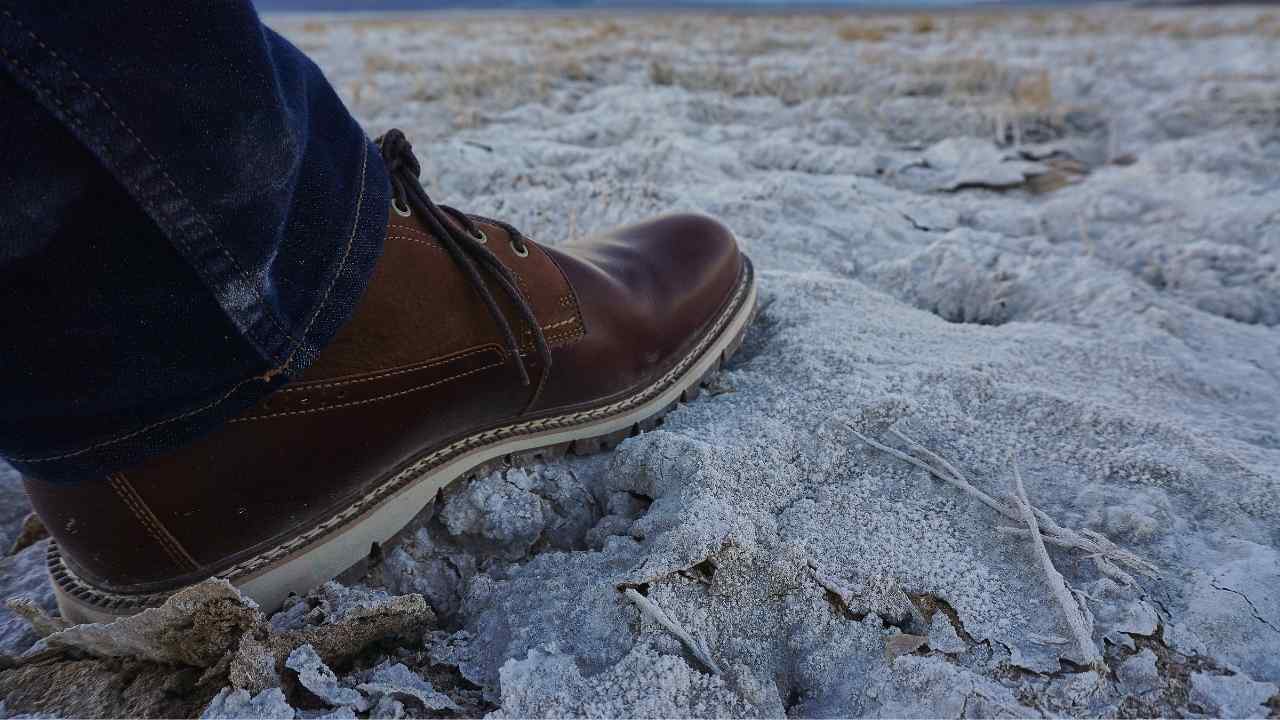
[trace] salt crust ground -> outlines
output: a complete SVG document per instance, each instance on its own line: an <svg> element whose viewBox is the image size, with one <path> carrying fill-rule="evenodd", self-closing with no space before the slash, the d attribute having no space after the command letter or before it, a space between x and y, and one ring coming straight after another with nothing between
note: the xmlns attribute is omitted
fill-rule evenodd
<svg viewBox="0 0 1280 720"><path fill-rule="evenodd" d="M334 717L415 715L776 716L1280 715L1280 15L1238 10L956 16L517 18L478 16L349 19L280 17L271 22L316 58L371 132L399 125L415 140L436 199L509 220L548 244L666 211L697 210L727 219L760 269L764 309L740 356L709 394L608 455L498 473L453 487L404 543L350 588L334 584L267 620L216 583L132 626L57 631L34 608L52 608L37 544L0 561L0 589L34 601L0 618L0 648L29 658L0 673L4 713ZM1003 503L1018 463L1032 503L1064 527L1098 532L1159 568L1130 584L1081 552L1049 545L1050 556L1090 619L1094 666L1073 636L1024 532L982 503L856 437L908 450L892 429L922 442ZM5 539L16 536L24 505L11 472L1 467Z"/></svg>

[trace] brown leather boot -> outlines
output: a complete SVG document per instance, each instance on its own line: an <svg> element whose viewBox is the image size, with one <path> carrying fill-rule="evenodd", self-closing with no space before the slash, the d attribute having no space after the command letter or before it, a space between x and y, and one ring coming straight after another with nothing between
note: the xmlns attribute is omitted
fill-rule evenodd
<svg viewBox="0 0 1280 720"><path fill-rule="evenodd" d="M268 611L344 571L397 534L446 484L490 465L567 452L594 452L651 427L677 403L696 395L700 384L737 349L755 308L756 290L751 266L723 225L698 216L669 216L556 248L540 247L506 224L435 206L417 183L418 166L401 134L394 130L382 140L395 194L384 253L353 316L307 372L212 434L190 446L98 481L67 485L25 480L36 511L53 534L48 563L63 616L75 621L108 621L159 603L176 590L213 576L227 578Z"/></svg>

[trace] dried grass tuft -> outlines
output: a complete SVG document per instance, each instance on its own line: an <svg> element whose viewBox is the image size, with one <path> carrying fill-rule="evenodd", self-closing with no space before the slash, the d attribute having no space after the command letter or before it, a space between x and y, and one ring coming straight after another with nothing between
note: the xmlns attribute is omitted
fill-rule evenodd
<svg viewBox="0 0 1280 720"><path fill-rule="evenodd" d="M853 23L849 23L841 26L837 31L837 37L846 42L858 42L877 43L882 42L887 38L888 34L884 28Z"/></svg>
<svg viewBox="0 0 1280 720"><path fill-rule="evenodd" d="M929 15L920 14L913 16L911 23L911 29L913 33L920 34L926 34L934 32L937 28L937 23L933 17Z"/></svg>

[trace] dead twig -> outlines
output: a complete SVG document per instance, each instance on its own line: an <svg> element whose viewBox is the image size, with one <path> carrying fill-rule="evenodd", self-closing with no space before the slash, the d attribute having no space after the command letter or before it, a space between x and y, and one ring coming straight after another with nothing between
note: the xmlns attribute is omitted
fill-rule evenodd
<svg viewBox="0 0 1280 720"><path fill-rule="evenodd" d="M1133 576L1122 568L1150 577L1158 577L1159 571L1155 565L1120 547L1101 534L1091 530L1076 531L1062 526L1040 509L1032 507L1043 542L1060 547L1082 551L1093 560L1100 573L1127 586L1137 585ZM1009 500L995 497L978 488L952 463L895 428L890 430L893 435L924 459L911 455L867 437L851 425L845 423L850 432L866 444L923 470L974 498L1011 521L1022 524L1022 516L1015 499ZM1025 528L997 526L997 532L1025 537L1028 532Z"/></svg>
<svg viewBox="0 0 1280 720"><path fill-rule="evenodd" d="M682 642L691 653L714 674L719 675L722 671L711 656L709 649L701 638L696 638L668 616L659 607L646 597L632 588L625 588L624 595L639 608L640 612L656 622Z"/></svg>
<svg viewBox="0 0 1280 720"><path fill-rule="evenodd" d="M1087 664L1100 672L1104 667L1104 661L1093 640L1091 614L1086 615L1087 607L1082 607L1083 603L1067 586L1064 578L1056 569L1044 543L1036 514L1027 496L1016 459L1012 459L1015 496L1023 521L1026 525L1032 542L1033 551L1045 574L1050 590L1061 607L1082 657Z"/></svg>

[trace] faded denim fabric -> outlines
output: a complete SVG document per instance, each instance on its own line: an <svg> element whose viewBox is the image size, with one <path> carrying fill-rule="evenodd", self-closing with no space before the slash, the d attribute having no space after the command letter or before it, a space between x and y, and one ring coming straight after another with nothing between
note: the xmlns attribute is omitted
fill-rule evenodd
<svg viewBox="0 0 1280 720"><path fill-rule="evenodd" d="M155 3L130 0L97 3L0 0L0 452L24 473L52 481L98 478L190 441L242 411L308 366L353 310L382 249L390 197L388 180L379 154L310 59L260 22L249 1Z"/></svg>

